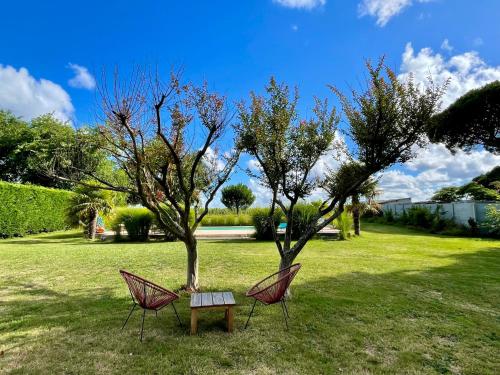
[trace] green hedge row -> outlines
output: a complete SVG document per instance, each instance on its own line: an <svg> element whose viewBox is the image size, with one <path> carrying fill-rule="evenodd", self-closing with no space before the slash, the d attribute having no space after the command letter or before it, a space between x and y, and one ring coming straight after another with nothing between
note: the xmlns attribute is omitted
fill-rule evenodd
<svg viewBox="0 0 500 375"><path fill-rule="evenodd" d="M0 181L0 237L6 238L14 236L21 236L28 234L66 229L70 226L67 220L67 212L70 206L70 200L74 193L64 190L52 189L38 186L9 183Z"/></svg>
<svg viewBox="0 0 500 375"><path fill-rule="evenodd" d="M251 215L247 214L240 214L238 215L234 213L220 213L222 214L217 213L215 214L209 213L203 218L202 222L202 226L248 226L252 225L252 219Z"/></svg>

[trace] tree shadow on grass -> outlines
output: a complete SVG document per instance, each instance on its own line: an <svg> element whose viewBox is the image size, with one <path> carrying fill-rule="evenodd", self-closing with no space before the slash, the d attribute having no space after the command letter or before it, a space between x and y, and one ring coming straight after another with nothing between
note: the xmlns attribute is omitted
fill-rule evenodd
<svg viewBox="0 0 500 375"><path fill-rule="evenodd" d="M237 363L240 351L244 351L250 370L254 361L260 361L265 367L274 368L279 362L301 369L312 364L325 373L333 373L342 368L355 372L427 372L444 373L459 370L466 373L499 373L494 360L500 334L498 326L500 299L498 288L500 284L500 248L488 247L472 253L448 255L453 263L447 266L376 274L364 272L354 272L328 277L303 279L300 272L292 287L293 298L288 302L291 318L289 331L285 331L279 306L267 307L258 306L247 331L243 327L252 302L243 298L243 290L234 291L236 299L245 302L236 309L236 333L230 337L224 335L224 324L220 312L200 316L200 337L188 337L189 311L189 297L184 295L177 307L185 328L179 328L170 306L165 308L157 320L151 312L146 318L144 346L139 343L140 313L136 312L124 331L119 331L130 307L130 299L125 295L126 288L117 278L100 287L73 289L67 292L57 291L31 281L1 280L7 288L1 295L0 344L7 359L10 351L26 346L38 348L42 345L60 352L61 362L69 369L78 351L101 351L109 353L135 351L152 356L165 355L176 345L186 350L201 347L213 357L221 356L219 345L225 346L224 355ZM262 356L262 349L270 342L280 350ZM231 347L231 340L236 340L239 348ZM26 357L41 355L35 350Z"/></svg>
<svg viewBox="0 0 500 375"><path fill-rule="evenodd" d="M500 247L488 247L473 253L447 255L454 262L448 266L420 269L409 269L379 274L359 272L301 282L299 274L293 287L294 303L291 311L305 319L299 323L307 326L310 335L320 335L327 330L335 333L327 347L327 351L342 351L339 362L360 361L368 371L393 371L396 367L406 371L448 373L454 372L475 373L499 373L499 364L494 360L500 337L498 318L500 314Z"/></svg>

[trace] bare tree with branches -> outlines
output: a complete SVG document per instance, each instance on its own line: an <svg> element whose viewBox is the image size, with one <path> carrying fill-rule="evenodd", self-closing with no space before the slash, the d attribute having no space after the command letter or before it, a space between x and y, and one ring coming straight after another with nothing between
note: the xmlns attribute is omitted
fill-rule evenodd
<svg viewBox="0 0 500 375"><path fill-rule="evenodd" d="M101 146L128 177L129 185L118 185L95 173L88 172L86 176L95 182L90 185L105 189L128 193L154 213L161 228L169 232L184 243L187 251L187 274L186 289L195 290L199 289L197 241L194 234L208 210L219 188L225 183L238 160L239 150L227 150L221 155L218 150L232 119L225 97L208 91L207 86L181 85L177 74L172 74L168 82L162 82L157 74L151 74L137 68L127 82L121 81L116 72L112 85L108 85L104 76L99 90L102 101L103 125L99 125L99 133L102 138Z"/></svg>

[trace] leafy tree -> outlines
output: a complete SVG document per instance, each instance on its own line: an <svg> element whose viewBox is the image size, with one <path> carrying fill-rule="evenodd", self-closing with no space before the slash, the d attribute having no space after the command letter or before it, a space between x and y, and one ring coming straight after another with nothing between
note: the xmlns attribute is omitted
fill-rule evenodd
<svg viewBox="0 0 500 375"><path fill-rule="evenodd" d="M335 136L339 119L335 111L329 109L327 101L316 100L312 118L300 121L297 111L298 92L290 97L289 88L272 79L266 88L267 97L251 94L250 106L240 103L237 132L241 139L240 147L256 159L260 169L255 175L263 185L270 189L272 196L269 218L273 216L277 206L281 209L288 222L283 241L278 238L275 228L271 226L275 243L281 258L280 269L289 266L316 232L328 225L344 211L346 200L365 182L376 173L396 163L408 161L413 155L412 148L415 144L423 145L425 141L425 131L442 95L443 88L430 85L422 91L411 79L401 83L390 69L384 68L382 60L376 67L367 64L370 77L367 90L360 94L353 92L352 102L338 90L332 87L339 98L349 123L348 134L355 146L352 152L335 140ZM307 198L316 188L322 188L328 197L322 202L307 229L292 245L293 214L298 201ZM341 153L344 160L339 168L319 177L311 173L318 160L329 151Z"/></svg>
<svg viewBox="0 0 500 375"><path fill-rule="evenodd" d="M474 178L473 181L487 188L493 189L500 193L500 166L497 166L490 171Z"/></svg>
<svg viewBox="0 0 500 375"><path fill-rule="evenodd" d="M459 194L472 198L474 200L479 201L483 200L490 201L500 201L500 194L495 191L496 190L486 188L478 183L476 182L472 182L462 186L459 190Z"/></svg>
<svg viewBox="0 0 500 375"><path fill-rule="evenodd" d="M463 194L460 193L460 187L455 187L452 186L448 187L444 187L440 189L432 196L431 200L433 201L445 203L453 202L459 200L463 198Z"/></svg>
<svg viewBox="0 0 500 375"><path fill-rule="evenodd" d="M138 69L127 82L121 81L117 75L110 88L104 81L100 87L104 124L99 127L103 150L110 154L117 167L125 173L130 183L115 182L97 173L78 169L99 183L103 189L127 193L155 214L158 226L185 243L187 254L187 274L186 289L195 290L199 289L197 240L193 234L208 212L210 205L219 189L227 180L239 157L239 152L229 153L219 157L216 150L232 119L227 108L226 98L209 91L206 86L181 85L174 74L168 82L161 81L159 77Z"/></svg>
<svg viewBox="0 0 500 375"><path fill-rule="evenodd" d="M25 142L29 142L31 138L31 134L28 123L16 117L12 113L5 111L0 111L0 179L5 181L14 182L22 181L21 177L25 175L25 171L27 167L26 159L28 155L19 151L18 147Z"/></svg>
<svg viewBox="0 0 500 375"><path fill-rule="evenodd" d="M222 189L221 194L222 192L221 202L228 208L232 210L236 210L237 214L239 214L240 209L245 209L252 205L255 200L255 197L250 189L245 185L239 182L239 184L228 186Z"/></svg>
<svg viewBox="0 0 500 375"><path fill-rule="evenodd" d="M77 193L71 200L70 216L74 217L76 216L86 224L86 231L88 239L94 239L95 237L97 225L97 219L100 213L104 215L110 212L112 208L113 194L111 191L99 189L99 185L95 183L93 188L92 186L92 182L89 182L85 185L80 185L76 187L75 192Z"/></svg>
<svg viewBox="0 0 500 375"><path fill-rule="evenodd" d="M448 148L452 150L457 147L469 150L474 146L478 145L482 145L488 150L496 153L500 152L500 81L495 81L480 88L472 90L467 93L455 101L451 106L441 113L434 116L432 123L428 131L429 138L434 142L444 142Z"/></svg>
<svg viewBox="0 0 500 375"><path fill-rule="evenodd" d="M75 185L70 181L54 178L53 175L71 166L72 173L69 179L78 180L85 177L77 170L85 168L95 171L106 159L106 155L101 151L100 146L97 142L97 132L93 129L83 127L77 130L71 126L57 119L50 114L40 116L28 122L19 119L8 112L0 111L0 179L13 182L29 183L44 186L69 189ZM67 152L75 149L76 144L81 145L78 153ZM82 147L85 143L89 147Z"/></svg>
<svg viewBox="0 0 500 375"><path fill-rule="evenodd" d="M370 178L362 184L357 190L355 190L351 197L351 201L352 203L349 210L351 211L355 235L360 235L360 218L363 213L368 211L376 213L380 210L379 205L375 202L375 198L378 194L377 185L378 181L374 178ZM360 201L360 197L364 198L364 202Z"/></svg>

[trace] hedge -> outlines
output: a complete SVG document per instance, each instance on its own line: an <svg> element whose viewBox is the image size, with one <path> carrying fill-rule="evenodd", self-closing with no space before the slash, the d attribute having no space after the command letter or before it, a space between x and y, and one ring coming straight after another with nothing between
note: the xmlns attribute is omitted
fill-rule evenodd
<svg viewBox="0 0 500 375"><path fill-rule="evenodd" d="M0 237L4 238L29 234L59 230L68 229L69 225L67 218L67 213L70 206L70 200L74 193L64 190L54 189L31 185L25 185L0 181Z"/></svg>

